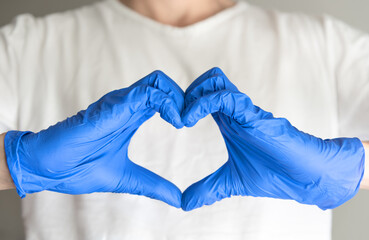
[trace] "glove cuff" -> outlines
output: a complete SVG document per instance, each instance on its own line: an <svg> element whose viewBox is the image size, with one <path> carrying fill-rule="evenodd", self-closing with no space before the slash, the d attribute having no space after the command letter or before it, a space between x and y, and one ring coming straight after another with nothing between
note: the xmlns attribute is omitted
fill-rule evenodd
<svg viewBox="0 0 369 240"><path fill-rule="evenodd" d="M319 206L323 210L335 208L343 204L355 196L359 190L360 186L362 180L364 175L365 161L365 151L362 142L357 138L338 138L332 140L336 144L341 146L341 150L337 157L337 161L339 162L340 169L336 169L336 174L340 175L336 179L336 186L327 187L327 196L331 195L330 192L336 192L337 195L332 197L329 201L325 202ZM339 155L343 155L340 158Z"/></svg>
<svg viewBox="0 0 369 240"><path fill-rule="evenodd" d="M20 161L18 153L19 146L21 138L26 134L31 132L14 131L10 131L6 133L4 141L4 145L7 163L10 173L11 176L16 187L17 192L20 197L23 198L26 196L26 193L22 187L22 170L20 165Z"/></svg>

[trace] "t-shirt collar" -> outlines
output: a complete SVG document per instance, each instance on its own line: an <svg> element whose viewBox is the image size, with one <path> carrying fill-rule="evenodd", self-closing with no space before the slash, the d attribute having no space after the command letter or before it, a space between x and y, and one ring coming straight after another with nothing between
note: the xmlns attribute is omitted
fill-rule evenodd
<svg viewBox="0 0 369 240"><path fill-rule="evenodd" d="M197 29L205 28L209 29L223 23L227 20L237 15L249 5L243 1L236 1L236 4L233 6L223 10L217 14L195 23L184 27L177 27L161 23L154 20L138 13L123 4L118 0L106 0L110 6L124 16L129 18L145 26L169 33L182 33L194 31Z"/></svg>

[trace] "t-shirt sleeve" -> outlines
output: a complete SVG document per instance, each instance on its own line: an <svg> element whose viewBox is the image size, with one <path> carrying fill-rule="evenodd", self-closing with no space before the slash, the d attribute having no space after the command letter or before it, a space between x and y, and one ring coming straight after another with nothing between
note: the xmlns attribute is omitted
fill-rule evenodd
<svg viewBox="0 0 369 240"><path fill-rule="evenodd" d="M338 135L344 137L358 137L362 140L369 140L369 34L355 29L342 22L332 18L326 18L325 22L325 26L327 41L327 46L329 53L330 61L333 70L332 74L335 83L337 102L337 111Z"/></svg>
<svg viewBox="0 0 369 240"><path fill-rule="evenodd" d="M16 130L18 127L18 98L19 100L18 91L20 82L18 77L21 67L22 51L22 47L26 41L30 41L32 39L27 39L26 33L26 29L30 27L30 23L33 22L34 17L28 14L24 14L17 17L9 24L0 28L0 102L0 133L2 133L11 130Z"/></svg>

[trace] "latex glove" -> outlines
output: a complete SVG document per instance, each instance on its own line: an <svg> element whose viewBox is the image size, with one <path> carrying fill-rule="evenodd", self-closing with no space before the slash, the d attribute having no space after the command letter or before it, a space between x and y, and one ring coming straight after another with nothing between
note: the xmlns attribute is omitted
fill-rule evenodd
<svg viewBox="0 0 369 240"><path fill-rule="evenodd" d="M238 91L236 87L230 82L220 69L214 68L204 74L194 81L185 93L185 109L183 113L182 120L185 126L191 127L202 118L211 113L223 136L228 152L229 158L227 162L215 172L186 189L182 196L182 209L191 210L234 195L261 197L268 197L282 199L293 199L300 203L316 205L322 209L334 208L342 204L354 196L358 190L364 170L364 151L361 141L356 138L340 138L323 140L298 130L285 118L274 118L272 114L261 109L253 104L248 96Z"/></svg>
<svg viewBox="0 0 369 240"><path fill-rule="evenodd" d="M5 137L5 148L8 166L19 195L23 198L27 194L46 190L70 194L81 194L97 192L108 192L137 194L160 200L176 207L180 207L181 201L181 191L173 184L161 177L129 160L127 153L130 140L140 125L153 116L158 111L163 119L178 128L183 127L180 116L184 101L183 92L170 78L160 71L155 71L127 88L110 92L84 110L69 118L37 133L16 131L9 131Z"/></svg>

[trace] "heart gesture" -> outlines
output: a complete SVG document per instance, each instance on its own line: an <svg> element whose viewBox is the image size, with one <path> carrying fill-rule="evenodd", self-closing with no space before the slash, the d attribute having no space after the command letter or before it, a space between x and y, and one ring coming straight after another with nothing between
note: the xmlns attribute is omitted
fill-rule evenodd
<svg viewBox="0 0 369 240"><path fill-rule="evenodd" d="M71 194L79 194L97 192L111 192L137 194L160 200L171 205L188 211L235 195L289 199L305 204L316 205L322 209L334 208L342 204L354 196L358 190L364 171L364 149L360 140L356 138L321 139L300 131L291 125L289 121L283 118L276 118L271 114L254 105L249 97L234 86L219 68L213 68L202 75L192 83L184 93L177 84L162 72L155 71L127 88L110 92L84 110L69 118L37 133L16 131L9 131L5 137L5 148L9 169L20 196L45 190ZM139 127L152 116L158 111L162 118L177 128L192 127L201 119L211 114L218 125L227 147L229 160L215 172L189 187L183 193L173 184L152 172L132 162L127 155L130 140Z"/></svg>

